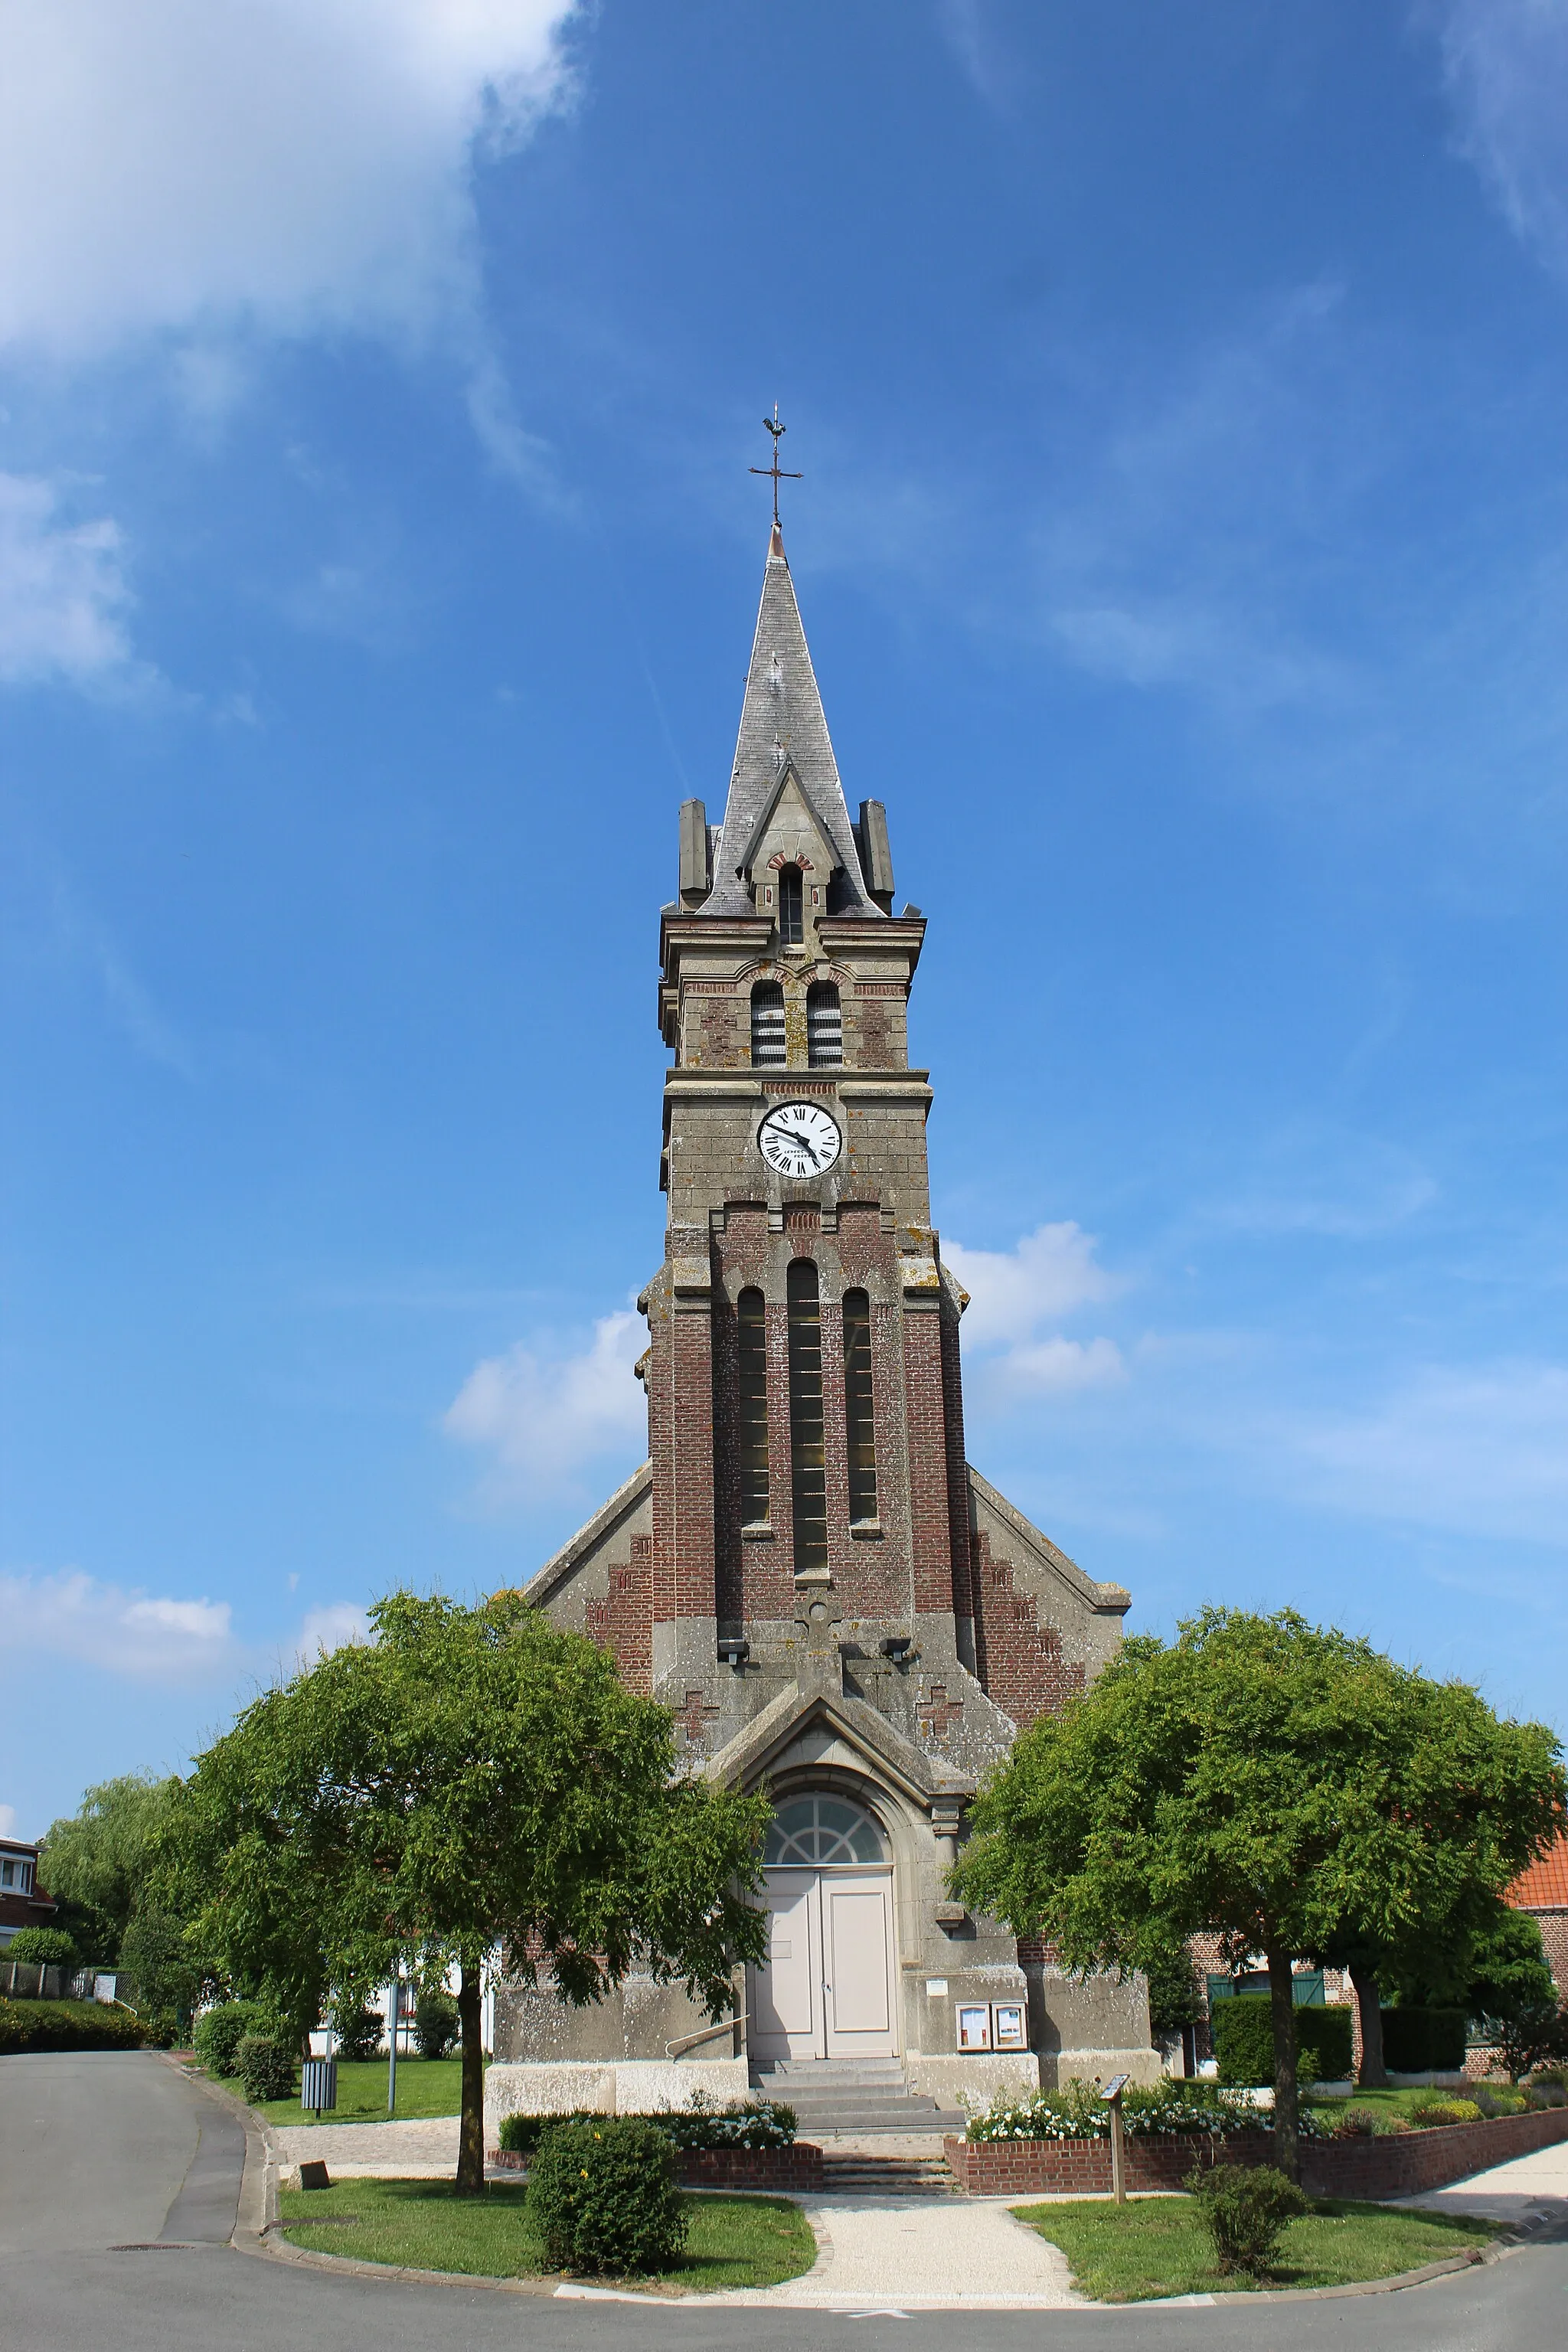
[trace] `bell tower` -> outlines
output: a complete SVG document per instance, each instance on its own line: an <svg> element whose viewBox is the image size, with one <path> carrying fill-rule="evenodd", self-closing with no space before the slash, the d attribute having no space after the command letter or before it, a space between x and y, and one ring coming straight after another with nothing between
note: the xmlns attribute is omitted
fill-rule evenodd
<svg viewBox="0 0 1568 2352"><path fill-rule="evenodd" d="M679 1691L710 1676L721 1648L733 1664L725 1716L747 1682L763 1700L825 1654L805 1633L831 1622L837 1643L878 1664L917 1649L972 1670L974 1661L958 1333L964 1296L942 1267L930 1210L924 1129L932 1097L926 1072L909 1066L907 1005L926 927L917 908L893 912L893 873L884 807L868 800L851 820L778 527L772 534L723 823L712 829L699 801L681 809L679 898L662 912L660 1016L675 1060L666 1077L661 1176L668 1202L666 1262L644 1295L652 1473L652 1658L655 1689Z"/></svg>

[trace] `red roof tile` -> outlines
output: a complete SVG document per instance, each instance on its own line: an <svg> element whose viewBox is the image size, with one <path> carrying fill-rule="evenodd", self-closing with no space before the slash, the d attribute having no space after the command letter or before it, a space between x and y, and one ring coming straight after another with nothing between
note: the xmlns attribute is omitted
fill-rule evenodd
<svg viewBox="0 0 1568 2352"><path fill-rule="evenodd" d="M1560 1833L1554 1844L1521 1873L1506 1890L1506 1900L1516 1908L1531 1909L1568 1907L1568 1833Z"/></svg>

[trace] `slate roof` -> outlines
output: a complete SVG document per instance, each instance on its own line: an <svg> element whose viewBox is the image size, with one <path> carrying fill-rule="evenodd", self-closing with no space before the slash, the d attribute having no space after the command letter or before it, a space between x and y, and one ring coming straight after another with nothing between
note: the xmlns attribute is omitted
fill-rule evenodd
<svg viewBox="0 0 1568 2352"><path fill-rule="evenodd" d="M712 890L699 912L730 917L755 913L751 893L740 876L746 850L783 772L783 748L818 820L834 846L842 868L832 886L828 911L879 916L882 911L866 891L846 803L781 535L775 528L771 541L724 818L714 861Z"/></svg>
<svg viewBox="0 0 1568 2352"><path fill-rule="evenodd" d="M1560 1833L1554 1844L1525 1869L1508 1887L1505 1899L1511 1906L1526 1910L1568 1908L1568 1834Z"/></svg>

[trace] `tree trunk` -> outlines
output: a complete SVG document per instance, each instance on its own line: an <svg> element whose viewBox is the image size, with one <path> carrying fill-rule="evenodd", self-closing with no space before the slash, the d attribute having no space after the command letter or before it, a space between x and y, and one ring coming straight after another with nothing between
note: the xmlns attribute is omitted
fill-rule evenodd
<svg viewBox="0 0 1568 2352"><path fill-rule="evenodd" d="M1357 2003L1361 2041L1361 2056L1357 2080L1361 2087L1388 2087L1388 2077L1384 2060L1381 2018L1380 1992L1375 1971L1364 1963L1352 1965L1349 1971Z"/></svg>
<svg viewBox="0 0 1568 2352"><path fill-rule="evenodd" d="M458 2000L461 2036L461 2088L459 2147L455 2186L459 2195L480 2195L484 2189L484 2080L481 2042L481 1979L479 1966L461 1965Z"/></svg>
<svg viewBox="0 0 1568 2352"><path fill-rule="evenodd" d="M1268 1957L1274 2050L1274 2137L1276 2164L1288 2179L1295 2182L1299 2175L1298 2089L1293 1977L1290 1953L1269 1948Z"/></svg>

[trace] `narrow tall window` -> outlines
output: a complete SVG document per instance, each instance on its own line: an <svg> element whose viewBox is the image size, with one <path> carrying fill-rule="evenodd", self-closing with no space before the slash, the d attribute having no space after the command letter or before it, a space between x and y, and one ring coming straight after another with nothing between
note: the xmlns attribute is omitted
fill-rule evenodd
<svg viewBox="0 0 1568 2352"><path fill-rule="evenodd" d="M742 1520L746 1525L765 1523L769 1517L769 1453L766 1344L763 1295L758 1288L746 1288L738 1301L739 1438Z"/></svg>
<svg viewBox="0 0 1568 2352"><path fill-rule="evenodd" d="M800 945L804 939L804 889L802 870L798 866L786 865L778 871L778 918L781 944Z"/></svg>
<svg viewBox="0 0 1568 2352"><path fill-rule="evenodd" d="M845 1294L843 1318L849 1508L851 1523L874 1521L878 1516L870 1307L867 1292L856 1288Z"/></svg>
<svg viewBox="0 0 1568 2352"><path fill-rule="evenodd" d="M838 988L831 982L813 983L807 994L807 1039L809 1066L814 1067L837 1066L843 1062L842 1011Z"/></svg>
<svg viewBox="0 0 1568 2352"><path fill-rule="evenodd" d="M752 1063L754 1067L785 1066L786 1057L784 991L777 982L758 982L752 989L751 1002L752 1040Z"/></svg>
<svg viewBox="0 0 1568 2352"><path fill-rule="evenodd" d="M825 1575L827 1569L826 1471L819 1289L816 1265L808 1259L795 1259L789 1266L787 1279L787 1314L795 1560L796 1577Z"/></svg>

